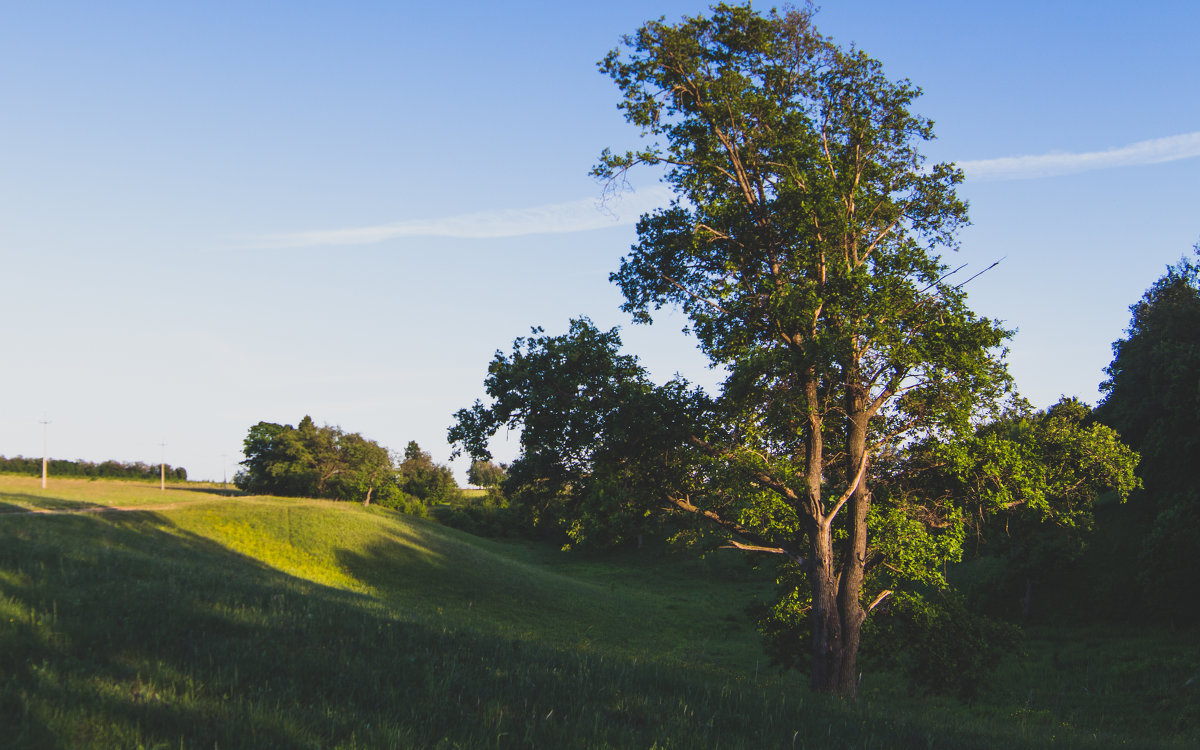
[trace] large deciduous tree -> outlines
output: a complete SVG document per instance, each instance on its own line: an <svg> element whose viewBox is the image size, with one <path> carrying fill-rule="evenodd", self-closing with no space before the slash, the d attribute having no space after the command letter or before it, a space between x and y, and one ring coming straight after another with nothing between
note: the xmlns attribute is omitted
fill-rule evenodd
<svg viewBox="0 0 1200 750"><path fill-rule="evenodd" d="M810 9L758 14L748 6L718 5L709 16L645 24L600 64L625 95L619 107L652 143L638 152L604 152L594 174L615 184L638 165L662 166L677 199L670 207L641 218L638 242L613 276L626 298L624 309L644 323L664 304L683 308L705 354L729 370L721 401L730 428L692 436L691 445L721 465L731 491L671 496L674 506L706 517L733 534L744 547L779 552L801 567L807 577L813 688L848 695L856 693L861 626L882 591L867 599L864 581L874 554L868 523L872 510L872 457L916 436L965 429L979 408L998 401L1009 382L997 352L1007 334L997 322L976 317L938 252L956 247L956 230L966 222L966 204L954 193L962 173L950 164L926 164L918 145L932 137L932 122L909 111L920 89L885 76L879 63L859 50L838 47L813 28Z"/></svg>
<svg viewBox="0 0 1200 750"><path fill-rule="evenodd" d="M620 155L605 150L594 174L617 186L637 166L661 167L677 199L638 223L639 240L611 278L626 296L623 309L645 324L663 305L683 308L703 351L729 374L715 398L678 379L656 386L635 358L620 353L617 331L601 332L585 319L573 321L567 335L518 338L510 355L496 353L484 385L492 402L459 411L449 439L477 458L487 458L487 439L502 427L521 429L522 451L508 479L544 489L545 510L578 523L580 534L665 507L721 531L729 547L780 556L781 597L765 618L775 646L790 649L788 663L809 665L814 689L851 696L857 692L859 646L865 618L901 586L911 587L904 601L919 604L919 591L946 588L945 565L960 559L971 509L980 517L1022 508L1066 526L1079 525L1098 487L1131 482L1129 453L1111 449L1111 431L1083 431L1080 406L1070 402L1024 422L1008 417L981 431L986 416L1001 417L1012 393L1000 350L1009 332L967 309L961 283L938 254L956 248L955 231L966 221L966 206L954 193L962 174L949 164L926 165L917 146L933 136L930 122L908 111L919 89L884 77L879 64L860 51L839 48L814 30L809 9L759 15L746 7L719 5L709 16L646 24L600 64L625 94L620 107L652 145ZM1023 485L990 470L1042 473ZM941 485L906 475L937 466ZM1099 466L1090 457L1084 436L1108 452ZM794 658L796 635L807 633L808 657ZM941 490L995 480L973 494ZM968 443L959 452L939 452L938 445ZM988 629L968 622L976 636Z"/></svg>

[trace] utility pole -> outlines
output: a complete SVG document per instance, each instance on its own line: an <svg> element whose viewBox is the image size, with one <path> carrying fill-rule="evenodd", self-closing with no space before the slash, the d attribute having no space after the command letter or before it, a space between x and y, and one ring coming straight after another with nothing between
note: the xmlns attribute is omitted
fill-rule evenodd
<svg viewBox="0 0 1200 750"><path fill-rule="evenodd" d="M222 488L222 495L227 495L227 460L228 454L224 453L221 454L222 460L223 473Z"/></svg>
<svg viewBox="0 0 1200 750"><path fill-rule="evenodd" d="M47 443L47 427L50 421L44 416L40 423L43 425L43 450L42 473L41 488L46 490L47 484L47 468L48 464Z"/></svg>
<svg viewBox="0 0 1200 750"><path fill-rule="evenodd" d="M160 491L165 491L165 441L160 443L161 448L160 465Z"/></svg>

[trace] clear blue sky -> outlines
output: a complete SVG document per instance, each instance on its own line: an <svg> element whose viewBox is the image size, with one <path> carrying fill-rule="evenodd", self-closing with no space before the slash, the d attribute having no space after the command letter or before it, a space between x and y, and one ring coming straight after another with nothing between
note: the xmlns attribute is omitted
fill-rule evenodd
<svg viewBox="0 0 1200 750"><path fill-rule="evenodd" d="M401 450L413 438L442 461L452 412L479 397L488 360L535 324L560 333L570 317L586 313L601 326L622 325L626 344L663 380L677 370L703 383L713 380L676 317L665 316L649 329L630 325L607 278L634 239L632 220L662 196L650 175L611 217L594 209L600 188L586 175L602 148L631 146L637 134L619 118L616 88L595 70L596 60L648 17L693 15L707 6L694 2L162 2L6 3L0 13L0 323L0 455L40 456L44 415L52 457L157 462L164 440L166 460L200 479L232 475L247 428L259 420L295 423L306 414ZM1039 407L1066 393L1093 402L1132 302L1200 238L1200 70L1195 53L1200 6L1192 2L914 2L826 0L816 20L822 31L881 60L891 78L909 77L926 91L916 109L937 122L930 157L964 164L973 219L957 259L972 271L1005 260L969 287L974 309L1018 329L1009 358L1020 389ZM496 455L511 459L516 444L499 443Z"/></svg>

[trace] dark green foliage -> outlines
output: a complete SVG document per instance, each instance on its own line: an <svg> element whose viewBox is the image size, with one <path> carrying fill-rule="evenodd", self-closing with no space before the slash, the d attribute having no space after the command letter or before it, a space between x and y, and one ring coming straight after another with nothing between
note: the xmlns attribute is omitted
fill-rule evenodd
<svg viewBox="0 0 1200 750"><path fill-rule="evenodd" d="M1092 421L1091 410L1079 400L1064 398L1046 410L1036 411L1021 403L1002 416L978 428L971 437L952 443L931 442L911 447L900 460L902 471L896 476L896 492L927 497L927 502L957 509L965 534L966 549L975 557L985 556L996 560L987 584L977 586L973 594L977 601L993 602L988 608L1008 616L1031 614L1039 578L1080 556L1093 529L1095 502L1107 493L1122 503L1140 485L1135 473L1138 457L1110 428Z"/></svg>
<svg viewBox="0 0 1200 750"><path fill-rule="evenodd" d="M497 464L487 460L476 460L472 461L467 474L468 483L477 487L491 488L499 486L505 478L507 466L503 464Z"/></svg>
<svg viewBox="0 0 1200 750"><path fill-rule="evenodd" d="M966 700L973 698L993 679L995 670L1002 660L1015 654L1020 632L1015 625L978 614L970 610L961 596L948 589L928 589L922 593L906 592L891 597L873 615L864 629L863 661L875 668L900 670L912 689L921 694L943 694ZM805 598L795 594L777 600L770 605L756 605L749 609L763 635L768 655L774 665L805 671L810 668L809 641L812 635L806 615L810 605Z"/></svg>
<svg viewBox="0 0 1200 750"><path fill-rule="evenodd" d="M457 502L461 494L452 472L448 467L435 463L429 453L422 451L416 441L410 441L406 447L404 458L397 468L396 481L400 489L407 495L416 498L426 505Z"/></svg>
<svg viewBox="0 0 1200 750"><path fill-rule="evenodd" d="M868 656L886 667L898 667L918 692L949 694L964 700L975 698L993 678L993 673L1003 658L1015 656L1021 633L1013 624L988 618L970 611L961 597L948 590L924 595L905 594L894 597L873 621L866 635Z"/></svg>
<svg viewBox="0 0 1200 750"><path fill-rule="evenodd" d="M49 475L57 477L75 477L160 480L163 467L158 464L147 464L143 462L122 462L111 460L95 463L80 459L72 461L57 459L50 459L47 464L47 471ZM10 458L0 457L0 473L7 473L40 476L42 471L42 459L38 458L18 456ZM187 481L187 472L185 468L165 465L165 477L170 480Z"/></svg>
<svg viewBox="0 0 1200 750"><path fill-rule="evenodd" d="M1146 488L1141 500L1151 505L1154 520L1139 555L1139 579L1148 603L1157 614L1194 622L1200 620L1200 566L1194 563L1200 556L1200 495L1197 489L1196 467L1200 465L1200 262L1184 258L1166 271L1131 309L1132 315L1126 338L1113 343L1114 359L1106 370L1109 377L1100 387L1107 395L1097 409L1098 419L1117 430L1142 456L1140 472Z"/></svg>
<svg viewBox="0 0 1200 750"><path fill-rule="evenodd" d="M1200 464L1200 263L1185 258L1167 270L1131 309L1132 315L1126 338L1113 343L1114 359L1106 369L1108 378L1100 387L1106 395L1097 408L1097 419L1117 430L1123 439L1143 456L1140 473L1145 483L1148 499L1162 507L1189 500L1187 492L1196 485L1194 468Z"/></svg>
<svg viewBox="0 0 1200 750"><path fill-rule="evenodd" d="M456 449L480 458L487 457L487 439L503 426L521 429L521 455L512 463L502 486L513 522L536 536L567 545L578 544L607 547L636 542L639 537L669 528L657 512L668 477L680 467L672 456L683 440L690 399L699 397L678 380L663 387L655 386L635 357L621 353L618 330L601 331L585 318L571 321L568 333L550 337L537 327L531 336L516 339L510 356L497 351L484 384L492 403L459 410L448 437Z"/></svg>
<svg viewBox="0 0 1200 750"><path fill-rule="evenodd" d="M1200 621L1200 519L1200 489L1194 488L1189 495L1177 497L1176 502L1159 513L1143 542L1138 560L1139 566L1139 582L1144 588L1145 599L1154 609L1182 622L1195 623Z"/></svg>
<svg viewBox="0 0 1200 750"><path fill-rule="evenodd" d="M361 502L365 505L375 502L393 508L415 510L418 506L406 498L397 480L394 464L387 449L357 433L347 433L334 426L318 426L306 415L296 427L264 422L253 425L244 441L242 470L235 476L235 485L249 493L299 497L318 497Z"/></svg>
<svg viewBox="0 0 1200 750"><path fill-rule="evenodd" d="M434 507L434 517L443 524L475 535L495 538L510 537L530 537L528 525L520 522L517 516L511 510L509 502L498 488L488 488L485 494L473 496L463 496L457 503Z"/></svg>

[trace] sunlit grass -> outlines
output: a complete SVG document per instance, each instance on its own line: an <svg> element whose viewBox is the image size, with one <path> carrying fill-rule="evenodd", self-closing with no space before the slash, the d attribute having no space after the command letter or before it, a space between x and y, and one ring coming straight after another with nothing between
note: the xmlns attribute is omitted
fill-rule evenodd
<svg viewBox="0 0 1200 750"><path fill-rule="evenodd" d="M207 483L168 482L162 490L158 482L78 478L49 478L46 489L41 489L41 478L9 474L0 474L0 513L33 510L56 511L74 511L107 507L150 507L208 500L219 493L218 487Z"/></svg>
<svg viewBox="0 0 1200 750"><path fill-rule="evenodd" d="M1027 660L1011 664L993 693L974 706L907 696L903 686L887 675L868 676L858 704L808 694L802 676L769 671L742 609L766 584L733 558L628 553L600 556L565 554L538 545L481 540L421 519L352 504L256 497L231 498L179 488L175 503L162 504L158 489L134 483L77 481L46 491L3 476L0 499L10 514L0 516L0 747L45 748L730 747L1191 747L1197 738L1194 704L1162 693L1190 663L1177 642L1111 669L1079 664L1086 655L1114 651L1104 634L1056 653L1035 643ZM36 506L61 510L136 506L132 512L31 515L12 511ZM1151 712L1163 726L1131 719L1139 700L1159 700ZM1105 700L1080 698L1079 680ZM1095 712L1108 710L1113 718L1095 722Z"/></svg>

